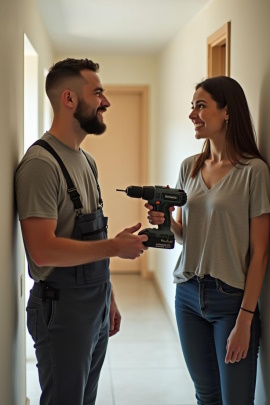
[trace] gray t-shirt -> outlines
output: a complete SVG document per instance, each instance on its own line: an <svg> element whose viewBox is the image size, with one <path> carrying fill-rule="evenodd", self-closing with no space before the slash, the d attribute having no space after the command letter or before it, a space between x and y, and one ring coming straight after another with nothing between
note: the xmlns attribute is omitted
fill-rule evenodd
<svg viewBox="0 0 270 405"><path fill-rule="evenodd" d="M23 220L30 217L37 217L57 220L56 236L70 238L72 235L76 215L73 204L67 191L67 185L61 169L58 163L52 155L42 147L38 146L33 146L28 150L17 168L15 179L16 196L19 219ZM69 173L74 184L77 188L83 206L82 213L86 214L97 210L99 201L95 177L84 154L81 150L77 151L65 145L48 132L41 137L51 145L61 158ZM26 248L26 252L31 274L35 281L44 280L52 271L53 267L39 267L35 265ZM96 165L92 156L87 153L87 157L96 169Z"/></svg>
<svg viewBox="0 0 270 405"><path fill-rule="evenodd" d="M260 159L252 159L244 161L247 165L235 165L212 189L208 189L203 179L200 171L193 179L190 175L196 156L191 156L182 162L179 177L176 188L184 189L187 194L187 202L182 208L183 240L183 249L174 270L174 282L181 283L186 281L196 275L200 277L207 274L237 288L244 289L246 276L249 264L249 227L250 219L270 212L270 179L268 166Z"/></svg>

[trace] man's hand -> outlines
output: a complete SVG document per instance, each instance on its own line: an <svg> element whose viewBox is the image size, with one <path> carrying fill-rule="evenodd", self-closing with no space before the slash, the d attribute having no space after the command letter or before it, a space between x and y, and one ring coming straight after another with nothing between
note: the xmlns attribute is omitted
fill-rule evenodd
<svg viewBox="0 0 270 405"><path fill-rule="evenodd" d="M148 241L148 236L144 235L133 235L140 229L141 225L139 222L137 225L125 229L116 236L114 240L118 243L118 251L117 256L124 259L134 259L138 257L142 254L144 250L147 250L147 247L142 243Z"/></svg>
<svg viewBox="0 0 270 405"><path fill-rule="evenodd" d="M112 292L111 296L110 311L110 326L109 337L113 336L114 335L119 332L120 328L121 318L121 316L115 301L113 291Z"/></svg>

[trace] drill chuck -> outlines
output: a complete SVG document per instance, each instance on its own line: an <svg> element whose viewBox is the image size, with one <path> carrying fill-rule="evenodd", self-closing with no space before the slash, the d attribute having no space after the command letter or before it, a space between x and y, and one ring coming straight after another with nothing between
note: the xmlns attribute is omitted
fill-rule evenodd
<svg viewBox="0 0 270 405"><path fill-rule="evenodd" d="M126 188L125 192L129 197L134 198L141 198L145 200L150 200L154 198L155 194L155 188L152 186L142 186L144 187L136 186L130 186Z"/></svg>

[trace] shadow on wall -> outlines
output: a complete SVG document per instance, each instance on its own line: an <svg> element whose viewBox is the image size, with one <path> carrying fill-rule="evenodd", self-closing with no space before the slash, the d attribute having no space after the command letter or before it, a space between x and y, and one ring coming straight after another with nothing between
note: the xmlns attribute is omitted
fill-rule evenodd
<svg viewBox="0 0 270 405"><path fill-rule="evenodd" d="M262 375L258 380L256 391L256 404L270 404L270 388L269 384L270 366L270 327L269 322L270 300L270 259L268 263L266 276L260 300L260 306L262 325L262 335L259 360L259 368L258 373ZM269 109L270 87L270 67L264 77L262 83L259 110L258 142L259 148L263 156L267 161L270 166L270 118Z"/></svg>
<svg viewBox="0 0 270 405"><path fill-rule="evenodd" d="M12 389L12 404L21 404L22 398L26 398L25 376L26 370L25 347L25 303L23 290L24 260L24 254L20 228L17 211L14 211L13 222L13 266L12 264L14 278L12 278L13 288L13 315L13 341L12 346L13 350L12 359L12 387L17 387Z"/></svg>
<svg viewBox="0 0 270 405"><path fill-rule="evenodd" d="M262 335L260 348L259 355L259 359L257 377L257 382L255 400L255 405L260 405L264 404L266 405L270 404L270 388L269 384L270 364L270 329L269 320L270 298L270 260L268 262L267 272L260 300L261 321L262 325Z"/></svg>
<svg viewBox="0 0 270 405"><path fill-rule="evenodd" d="M258 140L259 148L264 157L268 162L270 166L270 144L269 140L270 128L269 102L270 94L270 67L264 77L262 83L261 93L260 98L259 113L259 117Z"/></svg>

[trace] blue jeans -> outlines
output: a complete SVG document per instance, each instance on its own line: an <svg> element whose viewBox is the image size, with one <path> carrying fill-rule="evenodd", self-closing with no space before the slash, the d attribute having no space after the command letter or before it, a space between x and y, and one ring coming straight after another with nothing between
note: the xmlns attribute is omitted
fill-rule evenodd
<svg viewBox="0 0 270 405"><path fill-rule="evenodd" d="M198 405L250 405L254 404L257 362L260 336L260 315L257 307L251 326L251 338L247 357L239 362L225 364L225 360L227 339L235 324L242 300L243 290L232 287L219 280L208 276L201 278L195 277L188 281L177 285L175 302L176 318L183 352L188 369L195 386L197 402Z"/></svg>

